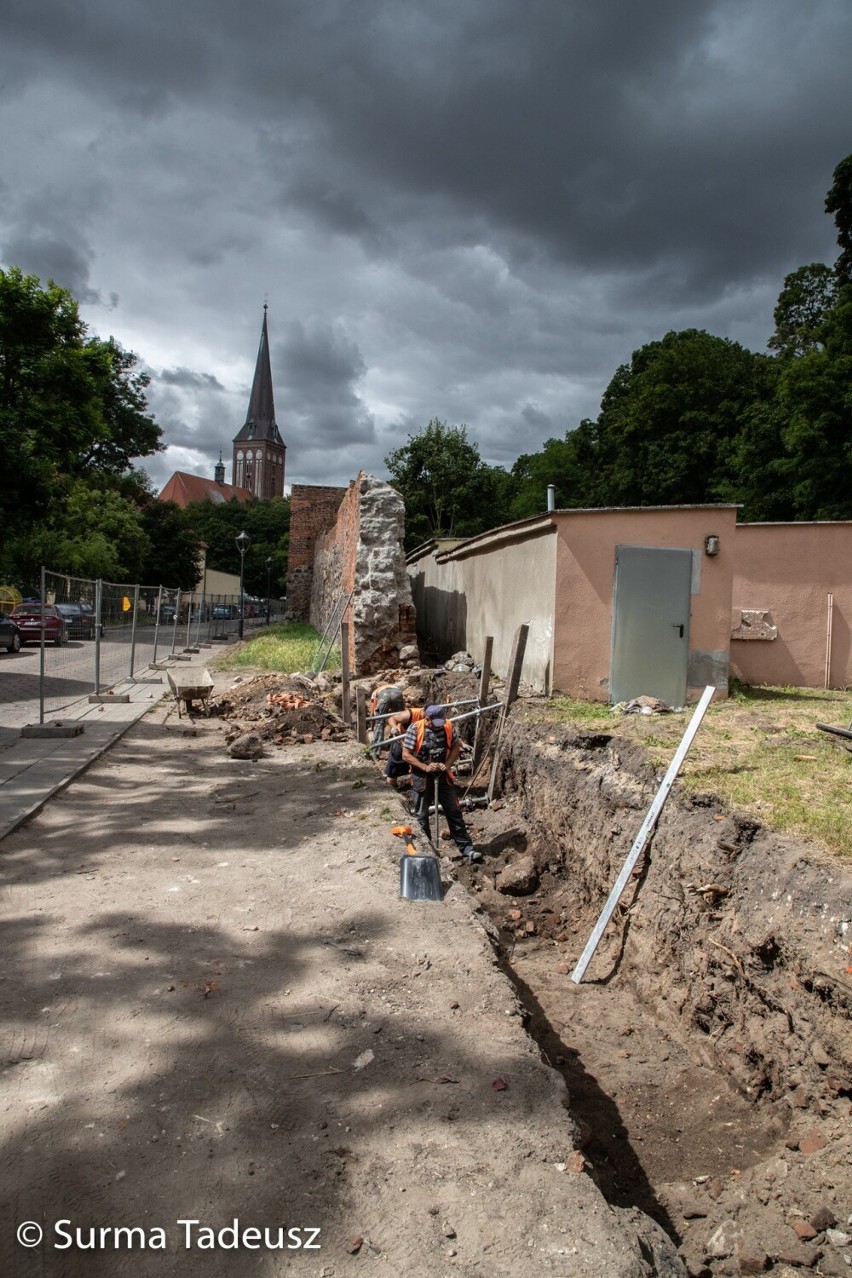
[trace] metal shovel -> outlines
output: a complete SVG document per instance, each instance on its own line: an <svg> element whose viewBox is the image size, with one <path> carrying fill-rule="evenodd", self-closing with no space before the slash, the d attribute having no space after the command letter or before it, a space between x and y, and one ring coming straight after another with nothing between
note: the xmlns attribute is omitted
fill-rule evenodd
<svg viewBox="0 0 852 1278"><path fill-rule="evenodd" d="M400 897L409 900L443 901L443 895L440 874L440 864L436 856L418 854L409 836L406 843L406 852L400 859ZM414 833L409 825L405 827L394 827L393 833L408 836Z"/></svg>

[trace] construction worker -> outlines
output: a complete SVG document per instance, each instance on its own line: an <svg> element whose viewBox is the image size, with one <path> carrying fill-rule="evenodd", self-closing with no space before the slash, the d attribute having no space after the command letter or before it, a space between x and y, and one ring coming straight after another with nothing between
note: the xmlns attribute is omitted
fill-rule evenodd
<svg viewBox="0 0 852 1278"><path fill-rule="evenodd" d="M387 736L398 737L388 748L386 763L383 772L387 784L394 789L399 789L410 783L410 767L402 759L403 735L411 723L418 723L423 717L423 708L411 707L394 713L385 721Z"/></svg>
<svg viewBox="0 0 852 1278"><path fill-rule="evenodd" d="M380 685L372 693L369 705L369 715L373 722L373 739L374 747L372 753L375 759L378 754L378 746L385 736L386 714L405 710L402 689L395 685Z"/></svg>
<svg viewBox="0 0 852 1278"><path fill-rule="evenodd" d="M424 709L422 718L409 724L402 745L402 760L411 767L414 813L427 838L431 839L429 811L431 800L435 798L436 816L439 803L447 821L451 835L461 856L469 862L482 861L482 855L475 849L465 825L454 786L451 768L461 752L462 743L450 720L445 719L443 706L431 705Z"/></svg>

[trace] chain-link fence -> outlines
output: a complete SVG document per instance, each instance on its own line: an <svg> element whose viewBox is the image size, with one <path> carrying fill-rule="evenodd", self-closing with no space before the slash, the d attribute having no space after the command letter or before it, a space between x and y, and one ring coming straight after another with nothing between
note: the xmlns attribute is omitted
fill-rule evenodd
<svg viewBox="0 0 852 1278"><path fill-rule="evenodd" d="M244 596L234 595L207 596L199 592L182 592L175 588L76 578L42 569L40 599L24 600L11 610L24 645L39 645L39 669L20 673L35 699L37 683L40 722L86 696L105 693L122 682L150 677L150 668L160 661L195 652L212 644L231 642L282 618L284 603Z"/></svg>

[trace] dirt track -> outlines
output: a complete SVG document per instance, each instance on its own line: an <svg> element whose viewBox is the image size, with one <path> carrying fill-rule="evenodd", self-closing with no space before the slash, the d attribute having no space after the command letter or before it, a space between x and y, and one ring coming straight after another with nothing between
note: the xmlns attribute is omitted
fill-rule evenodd
<svg viewBox="0 0 852 1278"><path fill-rule="evenodd" d="M582 1167L579 1129L565 1106L565 1086L524 1030L522 1008L494 955L476 902L452 882L443 905L397 899L399 848L388 831L401 809L355 744L326 741L272 747L255 763L227 757L223 721L201 719L190 725L165 704L139 723L107 757L2 845L3 921L7 960L2 984L4 1136L0 1246L4 1274L54 1276L279 1273L340 1276L373 1267L394 1275L639 1275L682 1273L671 1242L640 1212L610 1208ZM222 1230L238 1218L241 1228L272 1229L272 1248L251 1233L236 1252ZM43 1245L28 1250L14 1241L14 1227L26 1220L46 1230ZM276 1245L278 1226L300 1231ZM288 1249L312 1239L322 1250Z"/></svg>

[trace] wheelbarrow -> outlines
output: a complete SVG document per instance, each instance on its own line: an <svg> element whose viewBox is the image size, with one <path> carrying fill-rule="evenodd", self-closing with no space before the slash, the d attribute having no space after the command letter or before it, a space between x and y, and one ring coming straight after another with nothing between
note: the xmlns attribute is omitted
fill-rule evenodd
<svg viewBox="0 0 852 1278"><path fill-rule="evenodd" d="M171 670L167 672L168 682L177 704L179 718L182 714L181 705L185 706L188 715L192 713L193 703L197 701L201 703L205 715L209 718L209 699L214 682L208 670L202 670L189 668L173 674Z"/></svg>

